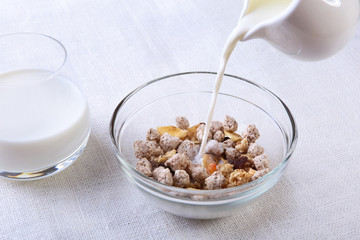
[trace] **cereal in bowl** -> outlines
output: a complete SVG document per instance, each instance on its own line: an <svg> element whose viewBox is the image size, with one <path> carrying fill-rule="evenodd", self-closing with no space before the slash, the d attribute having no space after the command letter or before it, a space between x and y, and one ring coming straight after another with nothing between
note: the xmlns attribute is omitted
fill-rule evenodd
<svg viewBox="0 0 360 240"><path fill-rule="evenodd" d="M201 142L204 136L205 124L201 123L191 126L187 118L183 116L175 118L175 126L160 126L156 128L150 128L146 134L146 140L139 140L134 142L134 154L138 161L136 168L142 174L164 184L181 188L202 189L212 190L237 186L253 181L265 175L269 172L269 160L263 147L259 145L256 141L261 135L255 125L250 125L241 134L235 133L238 129L238 124L235 118L227 115L223 122L214 120L211 124L207 144L205 148L205 153L199 162L198 155Z"/></svg>

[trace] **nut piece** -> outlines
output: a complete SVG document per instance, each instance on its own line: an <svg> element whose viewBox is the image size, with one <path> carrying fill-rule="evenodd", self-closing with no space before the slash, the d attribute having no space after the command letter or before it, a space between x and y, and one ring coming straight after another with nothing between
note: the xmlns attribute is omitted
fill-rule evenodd
<svg viewBox="0 0 360 240"><path fill-rule="evenodd" d="M237 149L240 153L244 154L242 153L247 153L249 145L248 142L247 138L245 138L243 139L236 144L235 149Z"/></svg>
<svg viewBox="0 0 360 240"><path fill-rule="evenodd" d="M205 128L205 124L200 124L200 125L197 129L197 139L200 141L202 141L204 134ZM212 137L211 131L210 133L209 131L208 138L207 140L210 140Z"/></svg>
<svg viewBox="0 0 360 240"><path fill-rule="evenodd" d="M251 143L248 149L248 154L252 155L254 157L258 156L264 153L264 148L259 145L256 143Z"/></svg>
<svg viewBox="0 0 360 240"><path fill-rule="evenodd" d="M215 140L219 142L222 142L224 140L225 136L226 135L222 132L224 131L218 131L214 133L213 138Z"/></svg>
<svg viewBox="0 0 360 240"><path fill-rule="evenodd" d="M225 152L226 158L227 160L231 162L232 161L241 157L241 153L234 148L227 148Z"/></svg>
<svg viewBox="0 0 360 240"><path fill-rule="evenodd" d="M217 121L212 121L211 125L210 126L210 131L213 135L214 134L219 131L223 132L224 131L224 127L222 123L223 122Z"/></svg>
<svg viewBox="0 0 360 240"><path fill-rule="evenodd" d="M235 142L233 140L229 139L228 139L224 141L223 144L224 148L231 148L235 147Z"/></svg>
<svg viewBox="0 0 360 240"><path fill-rule="evenodd" d="M211 154L215 156L219 156L224 152L224 148L223 148L222 144L215 140L209 140L205 148L205 153Z"/></svg>
<svg viewBox="0 0 360 240"><path fill-rule="evenodd" d="M262 154L258 156L253 159L253 161L257 170L260 170L268 168L269 163L270 161L266 155L264 154Z"/></svg>
<svg viewBox="0 0 360 240"><path fill-rule="evenodd" d="M146 139L149 141L154 141L159 142L160 138L160 134L156 129L152 128L148 130Z"/></svg>
<svg viewBox="0 0 360 240"><path fill-rule="evenodd" d="M204 181L209 175L205 168L200 164L190 164L188 168L189 171L191 176L194 181L200 183Z"/></svg>
<svg viewBox="0 0 360 240"><path fill-rule="evenodd" d="M196 155L198 151L198 148L195 144L195 143L189 140L185 140L178 146L177 151L179 153L183 153L187 155L190 159L193 159Z"/></svg>
<svg viewBox="0 0 360 240"><path fill-rule="evenodd" d="M247 173L245 170L241 169L236 169L235 171L230 174L228 187L238 186L249 182L251 181L252 174Z"/></svg>
<svg viewBox="0 0 360 240"><path fill-rule="evenodd" d="M173 175L174 186L182 188L185 188L190 185L190 177L186 171L184 170L176 170L174 176Z"/></svg>
<svg viewBox="0 0 360 240"><path fill-rule="evenodd" d="M227 181L226 179L220 171L215 171L212 175L206 178L205 181L205 188L211 190L215 189L219 189L223 187L226 183Z"/></svg>
<svg viewBox="0 0 360 240"><path fill-rule="evenodd" d="M166 151L166 152L177 148L181 141L179 137L175 137L167 133L164 133L160 138L160 145L163 150Z"/></svg>
<svg viewBox="0 0 360 240"><path fill-rule="evenodd" d="M160 156L154 158L153 160L157 163L164 163L170 158L174 155L176 154L176 150L174 149L170 151L165 153L164 155L160 155Z"/></svg>
<svg viewBox="0 0 360 240"><path fill-rule="evenodd" d="M260 136L260 134L258 130L255 125L249 125L247 128L246 132L245 133L245 137L247 137L249 143L252 143L256 141Z"/></svg>
<svg viewBox="0 0 360 240"><path fill-rule="evenodd" d="M153 176L152 175L152 164L145 158L141 158L138 162L136 166L136 170L137 170L143 174L149 177Z"/></svg>
<svg viewBox="0 0 360 240"><path fill-rule="evenodd" d="M267 168L264 169L256 171L255 172L251 179L253 181L261 177L262 177L268 173L269 173L269 169Z"/></svg>
<svg viewBox="0 0 360 240"><path fill-rule="evenodd" d="M183 130L187 130L188 129L190 124L189 123L189 122L186 117L182 116L178 116L180 117L176 117L176 127L177 127Z"/></svg>
<svg viewBox="0 0 360 240"><path fill-rule="evenodd" d="M224 125L224 130L231 132L235 132L237 130L238 126L238 124L234 118L227 115L225 116L227 117L225 117L223 125Z"/></svg>
<svg viewBox="0 0 360 240"><path fill-rule="evenodd" d="M228 179L231 173L234 171L233 166L232 164L227 163L219 165L219 170L223 175L226 179Z"/></svg>
<svg viewBox="0 0 360 240"><path fill-rule="evenodd" d="M134 153L137 159L145 158L149 158L152 156L158 156L164 153L163 152L163 151L158 144L154 141L149 141L139 140L134 142Z"/></svg>
<svg viewBox="0 0 360 240"><path fill-rule="evenodd" d="M177 153L165 162L165 166L169 166L173 171L179 170L183 170L187 168L188 165L190 165L190 160L187 156L187 155L181 153Z"/></svg>
<svg viewBox="0 0 360 240"><path fill-rule="evenodd" d="M171 185L173 185L173 178L171 173L169 169L164 167L160 166L153 171L153 175L154 179L164 184Z"/></svg>

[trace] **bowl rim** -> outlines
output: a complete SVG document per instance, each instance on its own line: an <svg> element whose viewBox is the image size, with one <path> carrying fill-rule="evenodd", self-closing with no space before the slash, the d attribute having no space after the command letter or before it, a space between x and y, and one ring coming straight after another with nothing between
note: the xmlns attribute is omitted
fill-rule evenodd
<svg viewBox="0 0 360 240"><path fill-rule="evenodd" d="M298 131L296 122L290 110L284 102L279 97L262 85L235 75L225 73L224 76L236 79L247 83L256 87L265 92L279 102L285 111L291 124L291 130L293 135L289 142L289 144L285 154L281 162L264 176L248 183L238 186L213 190L189 189L180 188L164 184L144 175L135 169L132 165L127 162L125 157L120 152L115 139L114 128L117 115L122 106L135 94L151 84L171 78L183 75L198 74L207 74L216 75L216 72L208 71L189 71L185 72L181 72L160 77L144 83L125 96L118 104L114 110L110 120L109 129L113 149L117 155L123 160L120 164L124 164L140 177L141 180L147 182L150 180L151 184L157 185L162 188L166 189L170 192L178 192L193 195L209 195L222 194L232 192L242 192L242 190L250 190L259 185L261 185L271 179L271 177L285 169L289 162L289 160L296 147L298 138ZM200 200L191 200L195 202ZM167 193L163 191L163 195ZM220 198L214 200L222 200Z"/></svg>

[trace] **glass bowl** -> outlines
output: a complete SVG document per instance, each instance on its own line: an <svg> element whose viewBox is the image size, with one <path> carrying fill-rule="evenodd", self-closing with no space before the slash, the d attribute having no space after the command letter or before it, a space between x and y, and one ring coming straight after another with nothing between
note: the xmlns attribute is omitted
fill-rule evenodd
<svg viewBox="0 0 360 240"><path fill-rule="evenodd" d="M290 111L281 99L265 88L255 83L236 76L225 74L218 98L214 116L214 120L222 121L227 114L238 120L240 130L245 128L250 124L255 124L260 132L261 136L256 142L263 146L270 160L271 171L263 177L249 183L235 187L216 190L200 190L184 189L166 185L158 182L142 174L135 169L137 161L134 155L133 143L137 140L145 140L147 130L158 126L175 125L175 117L180 116L186 116L192 126L205 121L210 101L216 74L215 72L185 72L159 78L149 82L137 88L128 95L119 103L114 112L110 124L110 133L114 151L122 169L129 181L154 204L163 210L182 217L200 219L209 219L229 216L235 214L242 208L253 202L275 185L280 179L286 169L297 142L297 128L293 117Z"/></svg>

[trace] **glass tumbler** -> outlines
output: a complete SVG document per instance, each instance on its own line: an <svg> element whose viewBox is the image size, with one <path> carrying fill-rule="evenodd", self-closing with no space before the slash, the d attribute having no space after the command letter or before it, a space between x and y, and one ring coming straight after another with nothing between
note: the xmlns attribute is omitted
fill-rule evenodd
<svg viewBox="0 0 360 240"><path fill-rule="evenodd" d="M69 166L79 157L86 145L90 132L90 123L89 110L86 98L82 91L74 82L74 75L67 57L66 49L59 41L51 37L36 33L17 33L0 36L0 167L0 176L9 179L26 180L43 178L59 172Z"/></svg>

